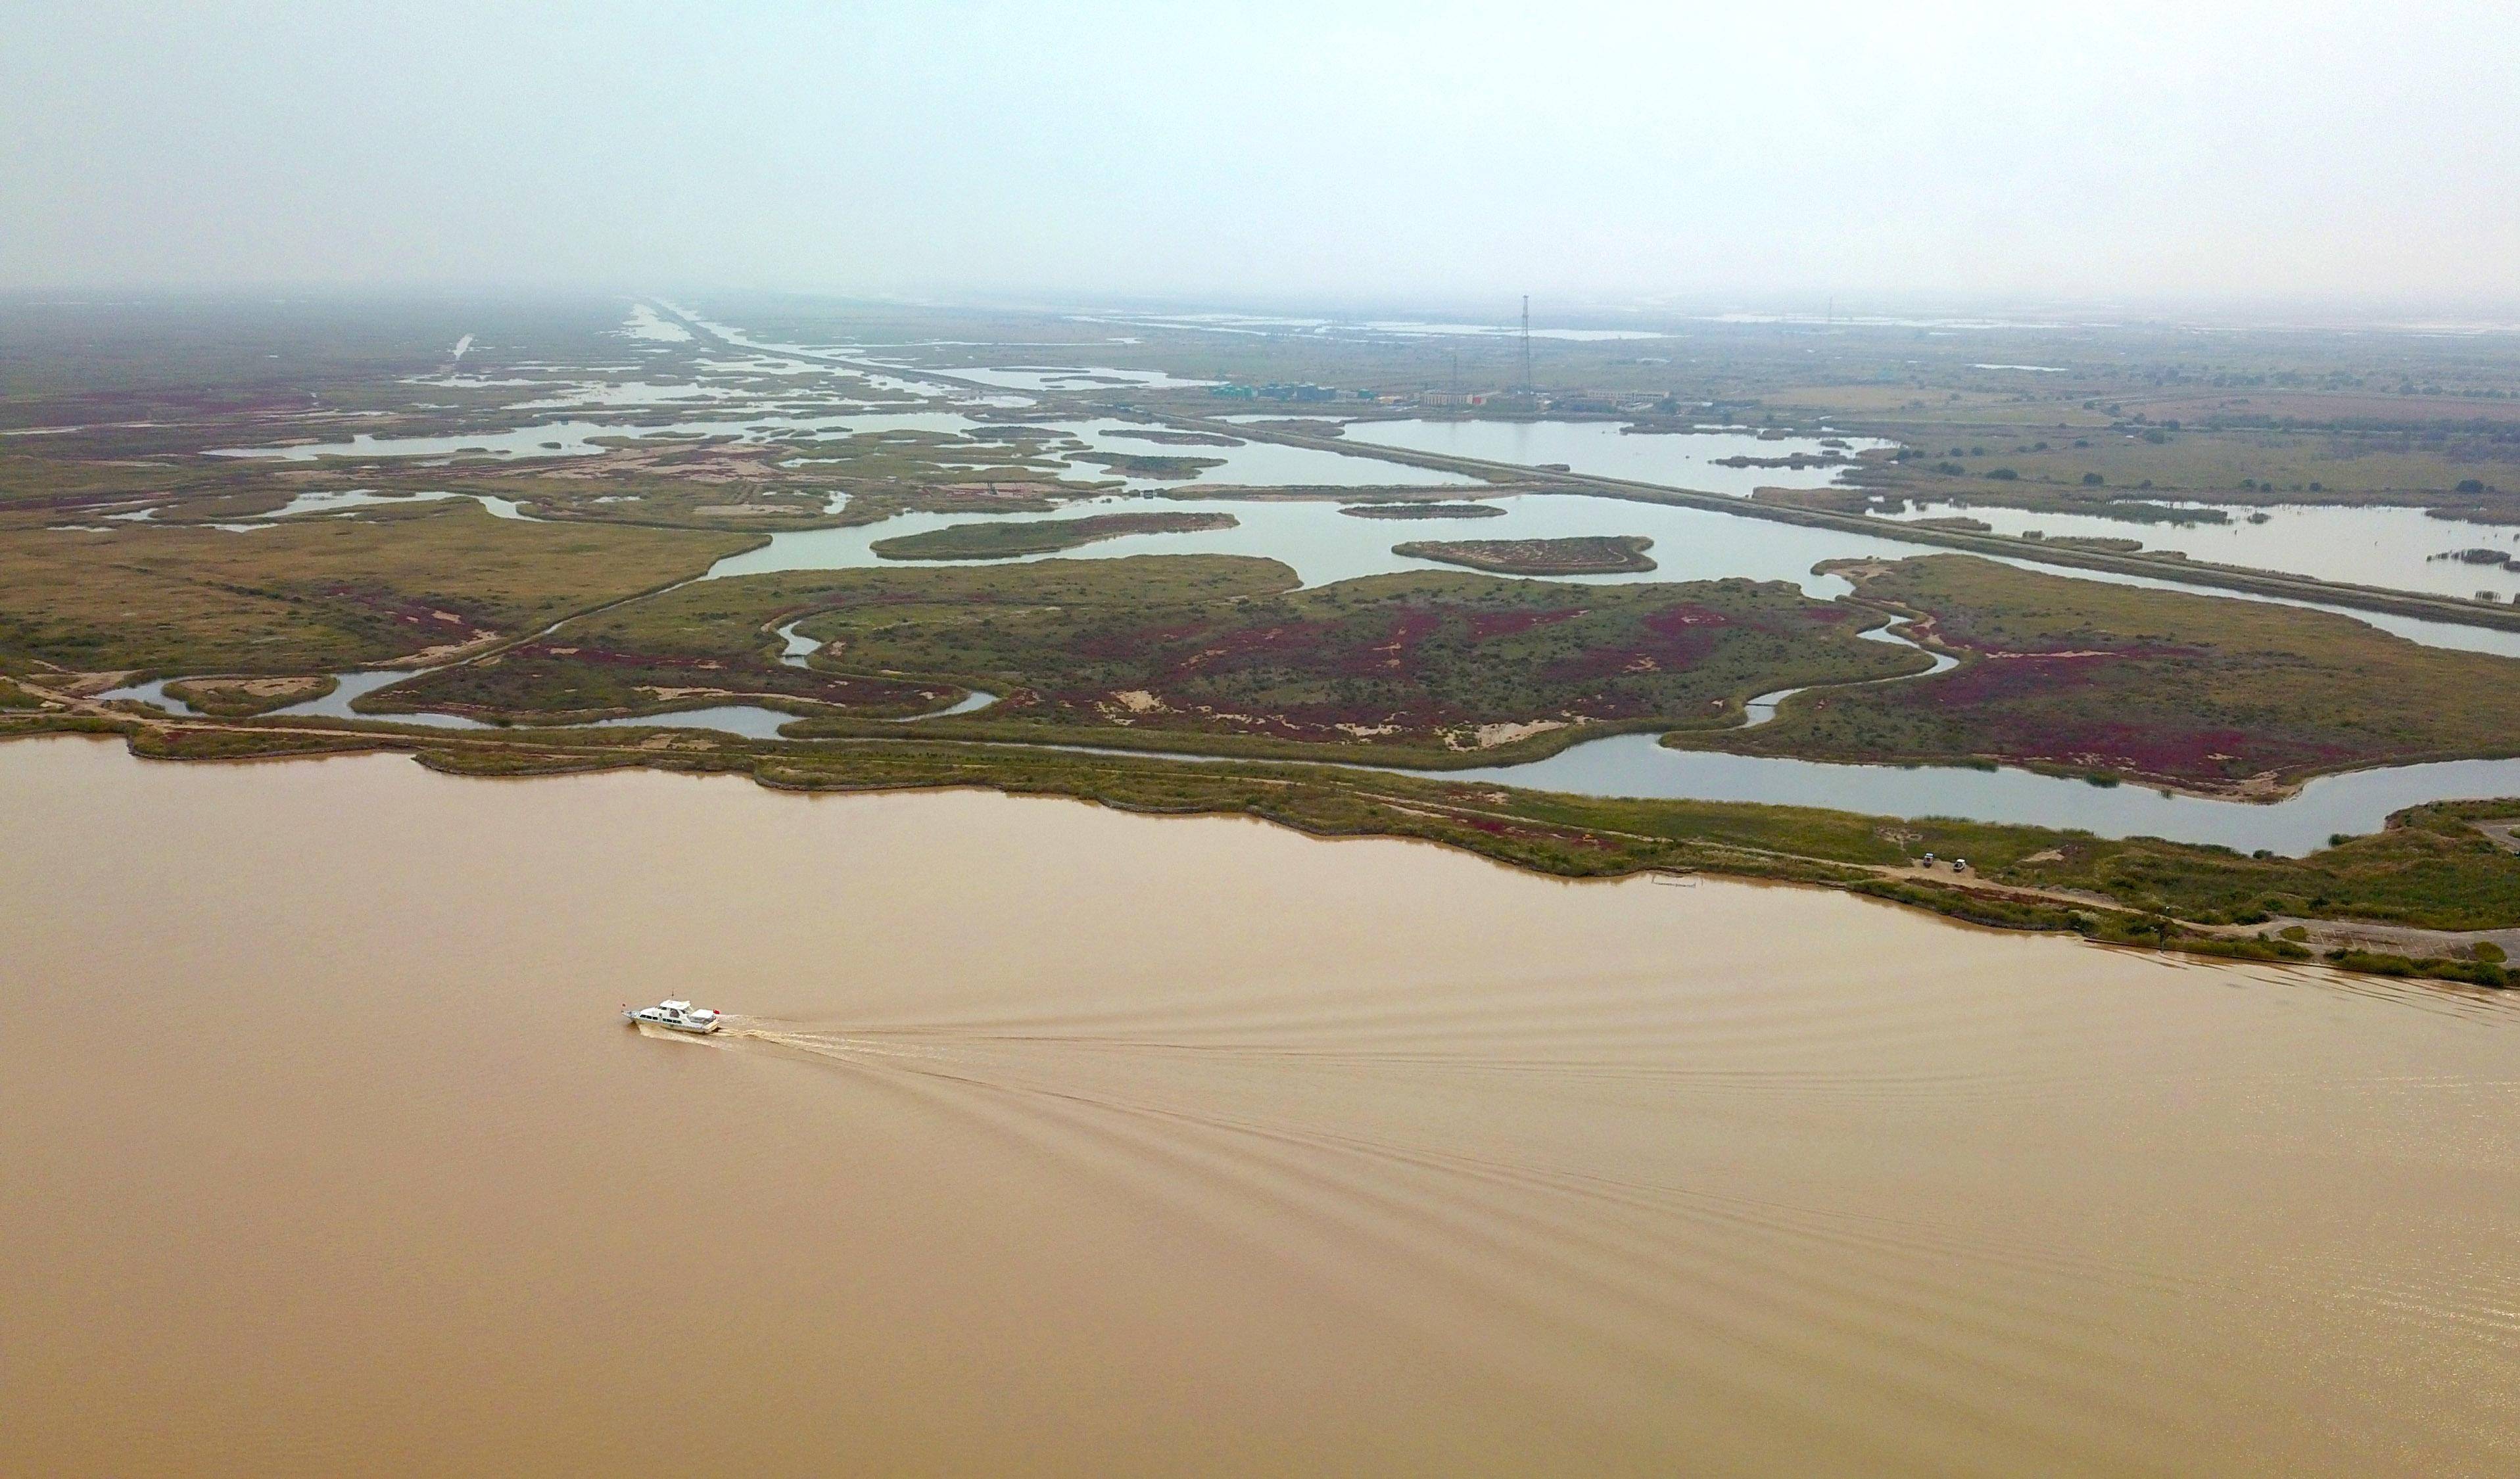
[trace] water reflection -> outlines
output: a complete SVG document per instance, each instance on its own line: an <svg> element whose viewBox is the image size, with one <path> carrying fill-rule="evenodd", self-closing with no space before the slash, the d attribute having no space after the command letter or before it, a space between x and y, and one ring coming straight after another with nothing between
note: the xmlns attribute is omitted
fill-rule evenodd
<svg viewBox="0 0 2520 1479"><path fill-rule="evenodd" d="M1812 457L1892 447L1897 444L1865 438L1838 438L1835 449L1815 437L1770 439L1744 432L1634 433L1616 421L1357 421L1346 426L1343 440L1456 457L1534 467L1559 464L1576 473L1746 497L1759 487L1819 488L1838 482L1845 469L1834 465L1792 468L1723 467L1721 460Z"/></svg>
<svg viewBox="0 0 2520 1479"><path fill-rule="evenodd" d="M1738 517L1717 511L1575 494L1484 495L1478 500L1507 511L1501 517L1392 521L1347 517L1329 500L1238 500L1213 505L1233 512L1238 526L1220 530L1131 535L1015 560L920 561L922 565L1025 562L1044 559L1110 559L1142 554L1232 554L1282 560L1308 588L1379 573L1454 568L1393 554L1395 545L1416 540L1550 538L1590 534L1642 534L1653 539L1656 570L1563 578L1571 585L1736 578L1788 582L1821 599L1846 594L1852 587L1840 577L1812 573L1819 561L1849 557L1899 558L1935 552L1890 535L1867 536ZM876 540L994 518L1074 518L1146 505L1140 500L1109 498L1071 503L1056 515L909 514L865 526L774 532L768 546L722 560L708 571L709 579L789 570L855 568L887 564L869 548Z"/></svg>
<svg viewBox="0 0 2520 1479"><path fill-rule="evenodd" d="M1701 509L1596 495L1490 493L1470 496L1508 512L1504 517L1394 521L1347 518L1330 503L1315 500L1233 500L1238 529L1126 536L1065 551L997 561L920 561L924 564L1019 562L1047 559L1101 559L1142 554L1234 554L1280 560L1295 569L1304 587L1400 570L1453 568L1394 555L1392 546L1409 540L1560 537L1640 534L1654 538L1655 571L1550 578L1581 584L1741 578L1789 582L1819 600L1843 596L1853 588L1840 577L1813 573L1822 561L1856 558L1897 559L1950 553L1941 547L1902 540L1886 519L1880 534L1842 532ZM1071 503L1057 514L907 514L868 526L773 532L768 546L721 560L708 571L709 578L790 570L854 568L884 564L868 547L878 539L974 521L1080 517L1142 502L1103 499ZM2342 615L2426 646L2520 657L2520 632L2182 584L2174 579L2076 569L2069 578L2289 605ZM2027 559L1979 556L2052 576L2061 572Z"/></svg>
<svg viewBox="0 0 2520 1479"><path fill-rule="evenodd" d="M1856 765L1665 747L1651 735L1622 735L1584 742L1538 762L1442 774L1454 778L1597 796L1732 801L1814 807L1907 818L1935 816L2083 830L2106 837L2156 836L2171 840L2298 856L2327 845L2330 835L2375 832L2391 812L2431 801L2520 796L2520 759L2452 761L2359 771L2314 779L2293 798L2269 804L2219 800L2124 784L2109 786L2014 768Z"/></svg>
<svg viewBox="0 0 2520 1479"><path fill-rule="evenodd" d="M2520 597L2520 570L2493 561L2470 562L2437 558L2447 553L2482 549L2499 556L2520 557L2520 532L2509 526L2438 518L2419 508L2290 505L2265 508L2170 504L2226 515L2225 522L2135 522L2098 516L1990 507L1925 503L1880 517L1891 522L1962 515L1986 523L1994 533L2015 536L2034 530L2049 536L2138 539L2148 549L2181 551L2197 560L2304 575L2318 579L2466 599L2490 590L2506 602Z"/></svg>

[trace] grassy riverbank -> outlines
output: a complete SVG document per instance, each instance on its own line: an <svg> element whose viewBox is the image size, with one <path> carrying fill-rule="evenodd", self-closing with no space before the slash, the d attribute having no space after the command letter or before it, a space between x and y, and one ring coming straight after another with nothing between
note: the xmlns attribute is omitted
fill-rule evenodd
<svg viewBox="0 0 2520 1479"><path fill-rule="evenodd" d="M1568 796L1497 785L1262 761L1185 763L1151 758L916 740L762 743L676 731L350 734L318 732L262 721L216 725L45 716L0 721L0 736L70 732L124 734L139 753L160 758L232 759L381 749L411 751L429 766L471 776L540 776L631 766L745 775L781 789L852 790L977 786L1016 793L1060 795L1158 814L1248 814L1321 835L1396 836L1432 841L1552 875L1600 878L1649 871L1694 872L1832 886L1995 927L2072 932L2105 942L2272 960L2309 960L2313 953L2257 924L2282 917L2374 920L2456 931L2520 926L2520 859L2478 830L2475 823L2520 817L2520 801L2425 806L2398 815L2388 829L2299 859L2242 857L2223 849L1968 822L1883 819L1811 808ZM2491 960L2459 953L2411 961L2343 961L2344 964L2500 984L2503 969ZM1919 869L1925 853L1972 859L1970 875Z"/></svg>

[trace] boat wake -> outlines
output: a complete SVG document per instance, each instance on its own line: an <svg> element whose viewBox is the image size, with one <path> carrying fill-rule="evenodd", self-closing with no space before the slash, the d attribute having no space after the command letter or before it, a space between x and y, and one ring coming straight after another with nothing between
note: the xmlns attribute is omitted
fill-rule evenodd
<svg viewBox="0 0 2520 1479"><path fill-rule="evenodd" d="M1822 1012L1744 996L1689 999L1651 979L1612 976L1419 989L1394 982L1366 999L1289 986L1159 1001L1040 1004L997 1014L846 1024L732 1017L710 1042L773 1053L859 1077L919 1119L983 1127L1033 1156L1051 1184L1093 1185L1156 1226L1190 1224L1383 1327L1404 1328L1614 1426L1648 1419L1679 1391L1725 1392L1730 1403L1774 1409L1743 1430L1825 1432L1837 1453L1868 1453L1879 1441L1828 1395L1897 1389L1997 1435L2035 1412L2104 1412L2146 1384L2163 1341L2193 1340L2193 1371L2270 1300L2318 1303L2411 1350L2452 1323L2504 1359L2520 1359L2504 1287L2493 1280L2410 1281L2404 1267L2347 1281L2272 1276L2264 1260L2199 1260L2172 1234L2159 1242L2019 1210L2000 1166L1957 1143L1932 1148L1937 1196L1914 1194L1913 1146L1866 1151L1882 1120L2073 1126L2107 1120L2145 1137L2162 1104L2142 1084L2178 1078L2191 1095L2245 1103L2272 1092L2259 1071L2208 1060L2162 1062L2156 1036L2142 1032L2070 1053L2028 1052L1998 998L1919 995ZM2086 1451L2139 1469L2177 1418L2156 1412L2149 1426L2092 1426ZM1902 1060L1877 1049L1886 1022L1936 1048ZM2149 1080L2121 1071L2118 1047L2148 1055ZM2180 1309L2225 1310L2228 1322L2168 1318Z"/></svg>
<svg viewBox="0 0 2520 1479"><path fill-rule="evenodd" d="M702 1046L721 1046L716 1035L699 1034L664 1027L652 1023L635 1021L630 1024L643 1038Z"/></svg>
<svg viewBox="0 0 2520 1479"><path fill-rule="evenodd" d="M2162 1270L1951 1221L1890 1199L1860 1206L1702 1180L1669 1154L1688 1100L1759 1087L1624 1060L1603 1042L1508 1045L1511 1030L1468 1044L1393 1041L1389 1022L1355 1042L1301 1032L1251 1043L1126 1036L1089 1030L832 1032L747 1020L716 1035L724 1047L764 1047L871 1076L999 1131L1167 1219L1190 1218L1379 1320L1413 1327L1597 1410L1645 1411L1674 1381L1791 1391L1816 1357L1892 1367L1939 1345L1953 1400L1977 1401L1996 1422L2006 1399L1968 1396L1963 1372L1999 1348L2016 1380L2063 1385L2049 1397L2076 1406L2138 1371L2145 1354L2088 1317L2095 1285L2147 1301L2215 1292ZM1840 1089L1901 1098L1910 1088L1860 1073ZM1570 1095L1583 1113L1552 1115L1537 1101Z"/></svg>

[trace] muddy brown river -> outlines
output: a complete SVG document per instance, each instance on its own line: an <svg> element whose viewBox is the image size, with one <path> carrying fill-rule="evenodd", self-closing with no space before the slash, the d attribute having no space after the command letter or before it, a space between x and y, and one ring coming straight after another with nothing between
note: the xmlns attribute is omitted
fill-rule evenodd
<svg viewBox="0 0 2520 1479"><path fill-rule="evenodd" d="M1167 820L977 793L801 798L724 779L448 780L394 757L180 767L65 739L0 744L0 1472L34 1475L1567 1473L1743 1475L2507 1475L2520 1459L2520 999L2287 969L2212 966L1979 930L1824 892L1721 883L1560 884L1420 844L1320 841L1242 820ZM674 994L739 1014L716 1040L647 1038L615 1013Z"/></svg>

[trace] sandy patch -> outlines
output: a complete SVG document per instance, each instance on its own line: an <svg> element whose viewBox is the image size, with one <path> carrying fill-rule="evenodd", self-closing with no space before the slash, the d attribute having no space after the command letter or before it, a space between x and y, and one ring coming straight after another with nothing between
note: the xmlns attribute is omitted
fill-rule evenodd
<svg viewBox="0 0 2520 1479"><path fill-rule="evenodd" d="M227 680L216 679L195 680L185 686L196 690L237 692L258 698L295 697L312 695L325 689L330 681L326 676L316 675Z"/></svg>
<svg viewBox="0 0 2520 1479"><path fill-rule="evenodd" d="M414 664L427 666L440 664L469 654L501 640L500 635L493 631L480 631L461 643L432 646L395 660L395 665Z"/></svg>
<svg viewBox="0 0 2520 1479"><path fill-rule="evenodd" d="M1474 747L1484 749L1511 743L1542 734L1568 727L1565 721L1549 720L1518 723L1497 723L1478 726L1472 733Z"/></svg>
<svg viewBox="0 0 2520 1479"><path fill-rule="evenodd" d="M652 695L660 701L673 701L694 697L732 697L740 696L722 688L692 687L641 686L636 691Z"/></svg>

